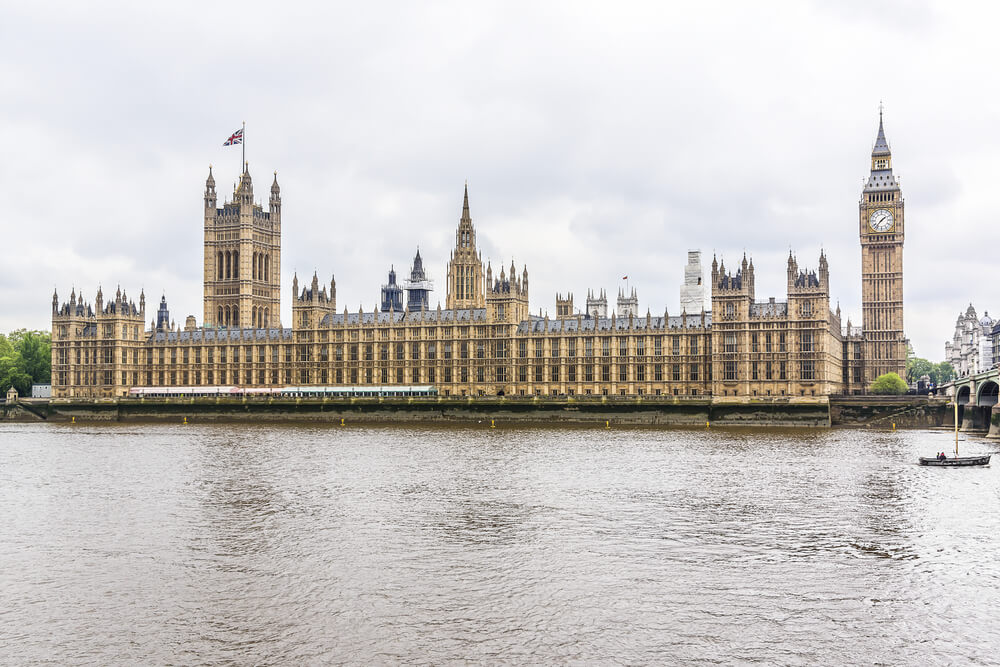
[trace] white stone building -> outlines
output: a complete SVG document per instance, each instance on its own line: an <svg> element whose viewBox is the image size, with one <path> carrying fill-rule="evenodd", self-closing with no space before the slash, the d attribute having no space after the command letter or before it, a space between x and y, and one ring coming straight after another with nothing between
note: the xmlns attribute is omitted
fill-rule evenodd
<svg viewBox="0 0 1000 667"><path fill-rule="evenodd" d="M980 319L971 303L966 311L957 318L955 330L952 340L945 343L945 359L953 366L958 377L975 374L993 367L995 362L992 337L990 336L997 322L986 313Z"/></svg>

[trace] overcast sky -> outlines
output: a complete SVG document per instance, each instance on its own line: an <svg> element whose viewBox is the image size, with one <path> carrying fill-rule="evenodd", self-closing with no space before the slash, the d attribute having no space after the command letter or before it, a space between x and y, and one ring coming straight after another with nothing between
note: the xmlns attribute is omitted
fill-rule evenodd
<svg viewBox="0 0 1000 667"><path fill-rule="evenodd" d="M483 259L529 269L531 308L555 314L554 293L572 291L581 307L588 289L606 288L612 300L626 274L638 292L641 312L677 312L687 249L702 249L707 272L714 251L732 267L745 251L755 259L757 299L785 296L785 260L791 247L802 267L816 268L821 247L829 254L833 303L860 325L859 198L877 128L879 100L906 204L905 327L918 355L939 361L958 315L969 303L1000 317L995 278L1000 241L994 192L1000 179L1000 90L997 86L997 4L952 2L424 3L16 3L0 1L0 211L0 329L49 328L52 290L66 301L73 286L90 301L101 284L107 297L119 284L133 297L144 287L150 303L165 292L174 319L202 315L202 195L210 162L221 197L230 197L240 169L240 148L220 144L246 120L247 154L257 198L265 203L275 169L282 189L282 320L290 324L291 277L337 279L339 309L373 308L390 265L407 273L418 245L436 289L431 303L445 300L445 266L459 217L466 179Z"/></svg>

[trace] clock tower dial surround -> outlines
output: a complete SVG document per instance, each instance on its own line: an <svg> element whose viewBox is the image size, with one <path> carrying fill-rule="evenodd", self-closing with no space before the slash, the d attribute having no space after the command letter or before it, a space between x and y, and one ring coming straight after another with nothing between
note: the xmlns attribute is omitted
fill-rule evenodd
<svg viewBox="0 0 1000 667"><path fill-rule="evenodd" d="M865 382L866 388L878 376L888 372L895 372L905 379L906 357L906 341L903 325L903 270L904 202L898 180L893 174L891 152L885 137L881 112L879 126L871 158L871 173L862 191L859 207L859 231L862 256L862 300L863 322L862 330L865 347Z"/></svg>

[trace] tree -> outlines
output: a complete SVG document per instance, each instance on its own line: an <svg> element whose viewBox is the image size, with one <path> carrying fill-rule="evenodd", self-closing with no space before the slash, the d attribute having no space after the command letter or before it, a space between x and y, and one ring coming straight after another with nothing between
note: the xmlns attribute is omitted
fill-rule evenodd
<svg viewBox="0 0 1000 667"><path fill-rule="evenodd" d="M21 366L21 360L14 346L6 336L0 334L0 394L4 395L11 386L15 387L20 395L27 395L30 390L31 382L30 376L24 372Z"/></svg>
<svg viewBox="0 0 1000 667"><path fill-rule="evenodd" d="M927 360L919 357L911 357L907 359L906 376L906 380L910 383L915 383L919 380L921 376L926 375L931 376L932 382L935 365Z"/></svg>
<svg viewBox="0 0 1000 667"><path fill-rule="evenodd" d="M934 370L934 374L932 374L932 380L937 384L941 384L949 381L955 379L956 375L954 368L949 362L944 361L935 365Z"/></svg>
<svg viewBox="0 0 1000 667"><path fill-rule="evenodd" d="M891 372L878 376L870 387L871 394L896 395L903 394L907 391L908 387L905 381L897 373Z"/></svg>
<svg viewBox="0 0 1000 667"><path fill-rule="evenodd" d="M51 379L51 336L49 332L22 330L13 331L10 335L10 339L21 360L21 369L30 376L33 383L49 383Z"/></svg>
<svg viewBox="0 0 1000 667"><path fill-rule="evenodd" d="M13 332L8 336L0 335L0 394L4 394L13 385L21 396L29 396L32 384L51 382L51 340L49 332L32 331L21 329Z"/></svg>

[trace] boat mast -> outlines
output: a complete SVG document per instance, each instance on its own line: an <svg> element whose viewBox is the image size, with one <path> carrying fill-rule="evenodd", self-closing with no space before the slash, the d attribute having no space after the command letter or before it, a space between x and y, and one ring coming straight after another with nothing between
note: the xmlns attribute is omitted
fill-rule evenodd
<svg viewBox="0 0 1000 667"><path fill-rule="evenodd" d="M955 454L957 458L959 453L958 446L958 421L959 415L957 397L957 391L954 404L955 406L954 426L955 436Z"/></svg>

